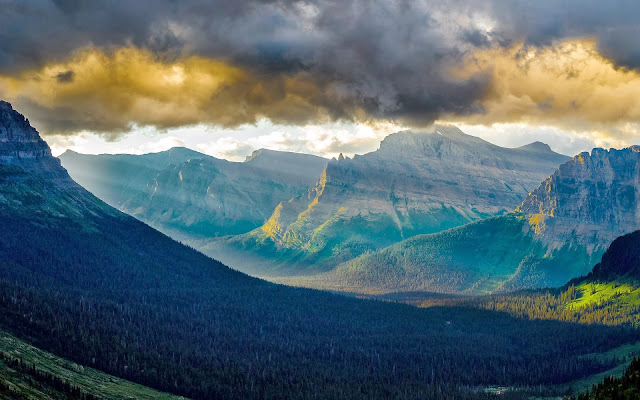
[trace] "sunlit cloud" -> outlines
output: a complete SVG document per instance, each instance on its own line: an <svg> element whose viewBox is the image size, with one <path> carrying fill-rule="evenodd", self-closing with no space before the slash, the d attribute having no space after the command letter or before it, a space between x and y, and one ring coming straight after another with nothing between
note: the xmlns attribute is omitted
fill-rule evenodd
<svg viewBox="0 0 640 400"><path fill-rule="evenodd" d="M319 125L304 125L298 126L273 124L270 120L263 119L254 124L248 124L233 128L219 128L202 124L194 126L174 128L158 131L148 127L136 127L128 134L113 140L108 140L103 136L84 131L76 135L54 135L47 137L54 155L58 155L68 149L87 154L120 153L141 154L166 150L173 147L187 147L215 157L235 161L242 161L254 151L262 148L274 150L307 153L329 158L336 157L341 153L351 156L376 150L384 137L403 128L391 123L358 124L354 123L331 123Z"/></svg>
<svg viewBox="0 0 640 400"><path fill-rule="evenodd" d="M267 118L276 123L302 123L334 120L353 112L344 101L332 94L329 86L323 86L302 72L291 75L260 76L220 61L194 56L168 62L160 59L147 50L129 47L106 52L92 47L77 51L68 61L49 64L38 70L25 72L17 76L0 76L0 96L13 102L27 114L45 134L72 134L84 130L98 132L114 138L131 130L133 126L150 126L161 129L205 123L225 127L253 123L262 118Z"/></svg>
<svg viewBox="0 0 640 400"><path fill-rule="evenodd" d="M531 126L552 126L563 129L567 134L587 137L597 145L623 145L639 139L640 103L640 75L638 71L615 66L611 61L599 54L595 40L574 40L543 47L533 47L519 44L509 48L494 48L475 52L467 57L464 64L451 72L458 77L485 73L490 76L490 83L484 96L478 101L484 112L460 116L449 116L470 125L490 125L498 123L525 123Z"/></svg>

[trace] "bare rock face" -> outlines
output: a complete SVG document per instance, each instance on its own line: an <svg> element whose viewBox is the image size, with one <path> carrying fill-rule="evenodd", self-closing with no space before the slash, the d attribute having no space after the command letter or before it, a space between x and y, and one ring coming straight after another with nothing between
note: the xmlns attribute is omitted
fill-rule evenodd
<svg viewBox="0 0 640 400"><path fill-rule="evenodd" d="M608 151L600 148L593 149L592 153L585 152L576 156L570 161L560 166L556 172L545 180L523 203L517 210L526 215L534 232L553 249L561 247L566 243L566 238L573 237L575 243L585 246L591 251L600 250L617 237L640 228L640 155L640 146L632 146L620 150L612 149Z"/></svg>
<svg viewBox="0 0 640 400"><path fill-rule="evenodd" d="M366 252L373 251L418 234L437 232L490 216L499 215L512 211L546 177L569 157L552 152L546 145L539 143L513 149L502 148L475 137L467 135L454 126L437 126L430 132L398 132L385 138L377 151L350 159L343 157L330 161L315 187L304 195L280 204L264 226L232 241L230 246L267 255L282 265L305 264L326 269ZM233 260L222 255L218 256L233 264Z"/></svg>
<svg viewBox="0 0 640 400"><path fill-rule="evenodd" d="M51 158L51 153L47 144L40 137L38 133L22 115L13 109L10 103L0 100L0 160L4 163L18 163L22 160L34 159Z"/></svg>
<svg viewBox="0 0 640 400"><path fill-rule="evenodd" d="M83 215L116 214L105 204L93 196L72 180L57 158L53 157L47 144L24 116L13 109L10 103L0 100L0 211L8 214L17 213L23 216L32 214L41 217L48 214L52 221L74 221L80 226L84 226ZM75 199L73 205L68 202L69 198Z"/></svg>
<svg viewBox="0 0 640 400"><path fill-rule="evenodd" d="M156 173L141 192L122 203L121 210L180 240L198 240L245 233L262 225L269 217L278 204L307 191L315 182L328 160L316 156L266 150L257 150L244 162L232 162L211 157L197 158L171 165Z"/></svg>

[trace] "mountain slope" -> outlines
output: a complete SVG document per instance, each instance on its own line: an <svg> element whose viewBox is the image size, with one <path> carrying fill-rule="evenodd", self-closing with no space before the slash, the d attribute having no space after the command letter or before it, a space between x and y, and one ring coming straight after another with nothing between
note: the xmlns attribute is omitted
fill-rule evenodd
<svg viewBox="0 0 640 400"><path fill-rule="evenodd" d="M159 172L173 164L183 163L191 159L209 159L213 157L185 148L176 147L166 151L141 155L118 154L112 155L108 154L94 155L82 154L68 150L60 156L62 166L67 169L73 179L96 196L115 208L119 208L128 200L142 193L148 184L156 177Z"/></svg>
<svg viewBox="0 0 640 400"><path fill-rule="evenodd" d="M315 183L327 160L316 156L267 150L257 150L243 163L231 162L215 158L183 148L175 148L165 152L140 156L128 155L105 155L93 156L67 152L62 156L63 166L69 169L71 176L108 203L177 239L186 241L248 232L264 223L279 202L298 195Z"/></svg>
<svg viewBox="0 0 640 400"><path fill-rule="evenodd" d="M640 194L640 147L634 146L625 149L605 151L597 148L591 154L583 153L564 164L527 197L514 213L477 222L436 234L418 236L399 243L373 254L367 255L343 264L331 274L299 283L312 286L338 288L368 292L409 291L417 290L452 293L481 294L489 292L562 285L569 279L586 274L615 237L640 228L640 209L636 200Z"/></svg>
<svg viewBox="0 0 640 400"><path fill-rule="evenodd" d="M640 359L634 359L624 373L622 377L609 377L604 379L604 381L596 385L588 392L571 398L573 400L633 400L640 398Z"/></svg>
<svg viewBox="0 0 640 400"><path fill-rule="evenodd" d="M82 399L119 399L123 400L136 399L180 399L180 397L161 392L111 376L96 370L73 363L36 348L12 336L0 331L0 399L67 399L71 398Z"/></svg>
<svg viewBox="0 0 640 400"><path fill-rule="evenodd" d="M250 252L252 257L266 256L264 274L278 274L272 264L289 267L283 273L299 272L307 268L325 270L368 251L376 250L418 234L437 232L489 216L502 214L512 210L567 157L555 153L541 142L515 149L502 148L468 135L451 126L436 126L433 132L399 132L386 137L377 151L350 159L342 157L329 163L315 188L302 196L280 204L271 217L262 227L230 241L228 246L214 245L208 251L235 266L235 257L244 258L244 252Z"/></svg>
<svg viewBox="0 0 640 400"><path fill-rule="evenodd" d="M601 351L638 339L636 332L601 326L577 326L550 321L522 321L500 313L459 308L418 309L403 305L359 300L318 292L275 285L237 273L104 204L72 181L26 121L6 103L0 103L0 141L4 145L0 186L0 277L0 327L40 348L73 361L163 391L196 398L261 399L288 398L348 398L361 399L394 398L475 399L478 393L464 391L469 386L493 384L528 386L565 382L610 368L610 362L581 358L583 354ZM21 129L11 128L14 120L23 123Z"/></svg>
<svg viewBox="0 0 640 400"><path fill-rule="evenodd" d="M547 319L589 324L640 326L640 230L615 239L589 274L573 279L559 288L526 290L510 293L473 297L456 297L429 299L422 303L423 307L448 305L467 306L495 311L506 312L514 316L532 319Z"/></svg>

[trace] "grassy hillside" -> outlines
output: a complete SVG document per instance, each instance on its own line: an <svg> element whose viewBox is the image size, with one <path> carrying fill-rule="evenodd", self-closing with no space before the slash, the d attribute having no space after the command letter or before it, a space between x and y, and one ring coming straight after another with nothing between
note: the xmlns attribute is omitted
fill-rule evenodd
<svg viewBox="0 0 640 400"><path fill-rule="evenodd" d="M156 399L177 400L182 398L148 388L66 360L32 346L5 332L0 332L0 399L65 399L69 398L86 399Z"/></svg>

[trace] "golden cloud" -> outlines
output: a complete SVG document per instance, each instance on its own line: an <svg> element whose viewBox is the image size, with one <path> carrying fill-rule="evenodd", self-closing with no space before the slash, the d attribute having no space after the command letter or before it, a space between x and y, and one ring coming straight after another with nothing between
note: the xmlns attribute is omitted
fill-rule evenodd
<svg viewBox="0 0 640 400"><path fill-rule="evenodd" d="M479 51L469 56L462 65L451 72L453 76L462 79L480 74L488 74L490 83L479 103L485 112L463 117L466 123L490 125L496 123L522 122L526 123L552 125L571 130L584 130L619 135L637 135L640 118L640 75L637 71L617 67L598 52L596 42L592 40L574 40L539 48L525 46L521 44L506 49L496 48Z"/></svg>
<svg viewBox="0 0 640 400"><path fill-rule="evenodd" d="M344 110L349 108L342 99L332 97L331 85L320 82L303 72L294 75L260 76L221 61L194 56L171 62L160 60L147 50L129 47L108 52L90 47L74 53L67 61L47 65L39 70L25 72L16 77L0 75L0 97L16 103L48 134L91 130L101 132L119 132L129 130L132 124L165 128L203 123L231 126L254 122L264 117L276 122L294 123L313 122L345 117Z"/></svg>
<svg viewBox="0 0 640 400"><path fill-rule="evenodd" d="M130 130L132 125L151 125L160 129L204 123L232 127L266 118L276 123L293 124L316 124L341 119L372 123L376 121L362 109L362 101L347 91L343 85L305 71L260 73L219 60L196 56L185 57L172 61L160 59L151 52L140 48L127 47L109 50L86 48L75 52L66 60L51 63L37 70L27 71L15 76L0 76L0 97L13 102L46 134L70 134L84 130L116 135ZM590 132L590 137L607 139L606 143L624 143L640 136L640 72L616 66L600 54L594 40L571 40L544 47L532 47L521 44L508 48L491 48L475 51L449 72L453 81L462 82L486 76L488 83L476 102L484 112L440 115L439 120L451 120L470 125L490 125L498 123L519 123L554 126L573 132Z"/></svg>

